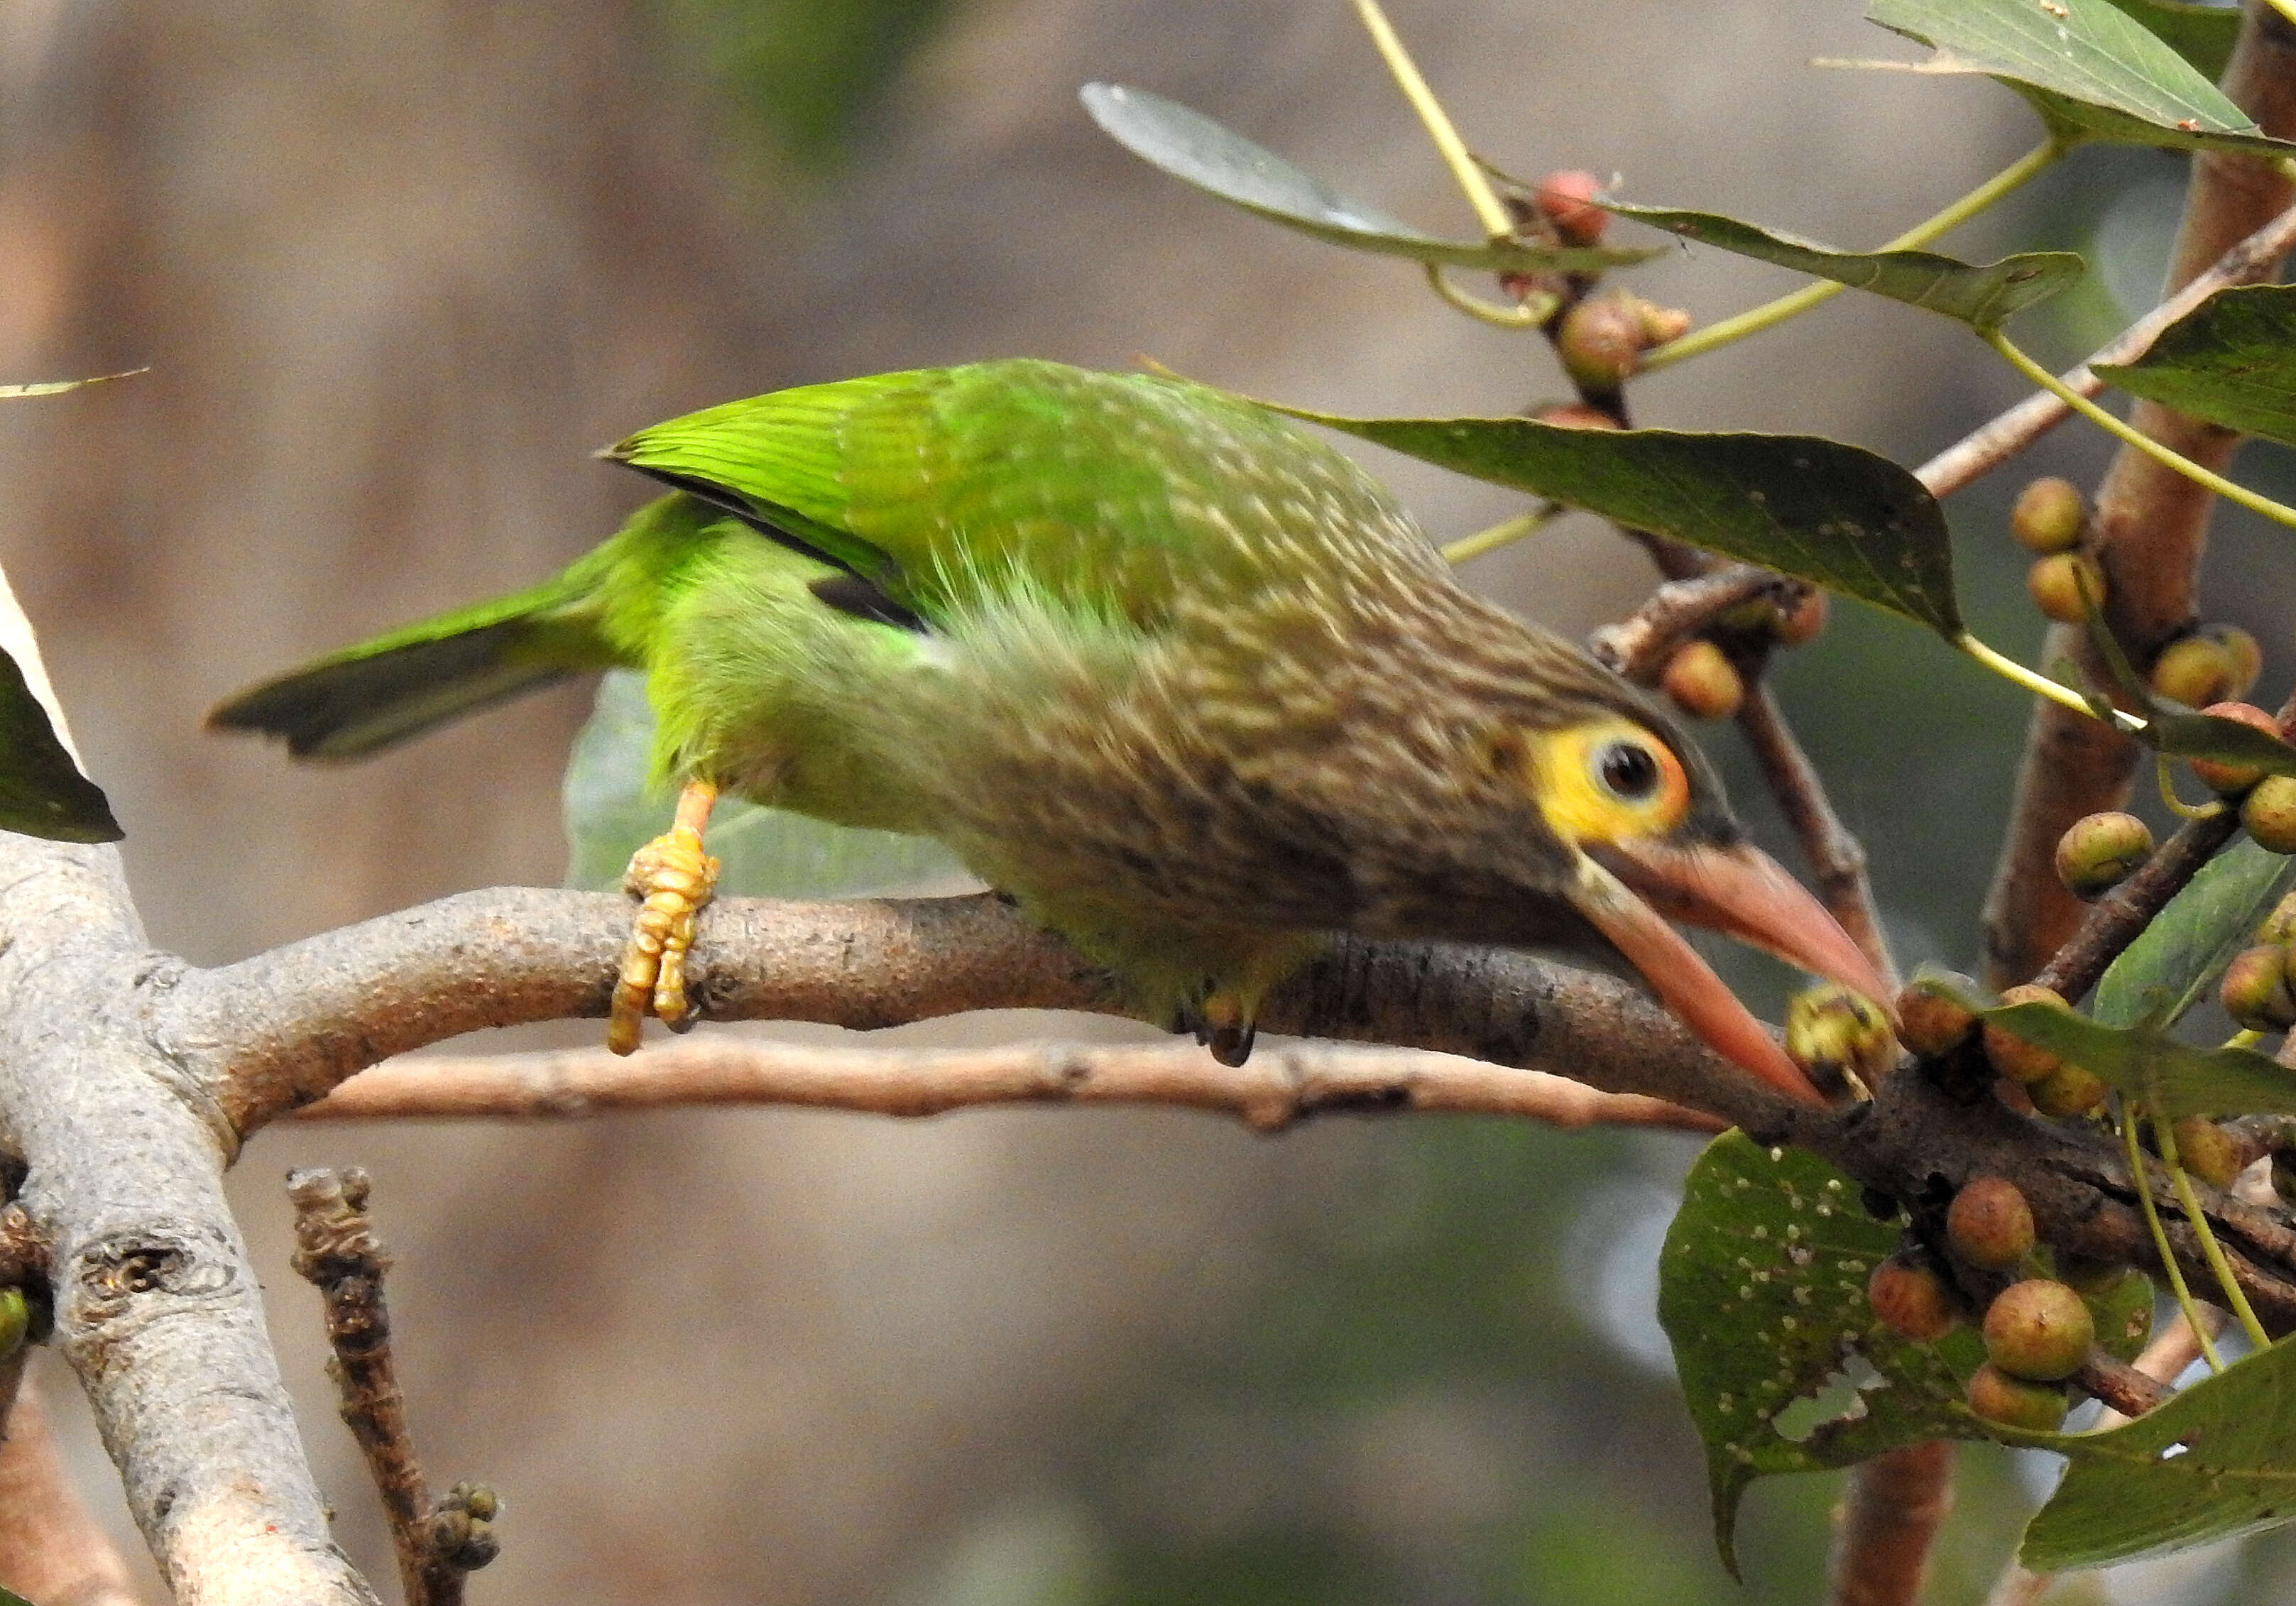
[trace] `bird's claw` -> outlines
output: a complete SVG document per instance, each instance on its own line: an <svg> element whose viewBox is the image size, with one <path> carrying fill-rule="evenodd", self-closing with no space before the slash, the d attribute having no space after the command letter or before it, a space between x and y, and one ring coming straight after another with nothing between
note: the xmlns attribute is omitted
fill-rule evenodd
<svg viewBox="0 0 2296 1606"><path fill-rule="evenodd" d="M608 1049L618 1054L629 1054L638 1046L643 1018L651 1012L676 1031L689 1028L696 1017L685 991L685 960L695 937L698 914L712 897L720 861L704 853L700 831L681 823L638 848L625 875L624 890L641 900L618 972L608 1029Z"/></svg>

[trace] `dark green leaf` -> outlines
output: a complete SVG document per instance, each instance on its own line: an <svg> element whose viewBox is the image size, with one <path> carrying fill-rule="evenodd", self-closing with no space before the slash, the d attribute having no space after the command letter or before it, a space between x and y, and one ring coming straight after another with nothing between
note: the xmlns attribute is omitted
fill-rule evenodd
<svg viewBox="0 0 2296 1606"><path fill-rule="evenodd" d="M2126 1027L2147 1021L2162 1027L2175 1023L2202 996L2234 954L2254 941L2254 930L2282 896L2296 886L2296 856L2270 853L2243 837L2209 861L2114 961L2098 984L2091 1012L2102 1025Z"/></svg>
<svg viewBox="0 0 2296 1606"><path fill-rule="evenodd" d="M2170 148L2223 150L2272 157L2296 152L2296 147L2267 137L2185 58L2112 0L1871 0L1869 20L1933 47L1937 54L1915 70L1989 75L2025 95L2061 138L2091 138Z"/></svg>
<svg viewBox="0 0 2296 1606"><path fill-rule="evenodd" d="M86 843L117 841L123 836L102 791L84 775L58 737L44 706L31 691L13 658L0 651L0 829L59 841Z"/></svg>
<svg viewBox="0 0 2296 1606"><path fill-rule="evenodd" d="M1628 526L1770 568L1874 604L1952 636L1960 632L1946 521L1936 502L1910 473L1888 460L1857 447L1811 437L1574 430L1521 418L1354 419L1279 407L1275 409L1447 468L1586 509Z"/></svg>
<svg viewBox="0 0 2296 1606"><path fill-rule="evenodd" d="M2081 274L2085 266L2079 256L2063 252L2024 253L1979 266L1924 250L1844 252L1713 213L1628 205L1605 198L1601 203L1608 209L1685 238L1866 291L1952 317L1980 330L1993 330L2011 316L2059 292Z"/></svg>
<svg viewBox="0 0 2296 1606"><path fill-rule="evenodd" d="M828 898L949 889L965 879L964 870L940 844L929 839L839 827L791 813L726 799L715 808L708 835L709 848L722 860L718 890L727 895ZM602 681L595 709L576 742L564 783L565 818L570 845L569 885L601 890L617 889L635 848L667 828L673 799L644 785L653 724L639 675L615 671Z"/></svg>
<svg viewBox="0 0 2296 1606"><path fill-rule="evenodd" d="M1439 264L1508 273L1593 272L1649 259L1660 252L1606 248L1534 247L1513 242L1457 242L1430 235L1368 205L1349 199L1289 162L1185 106L1133 86L1095 83L1079 92L1086 108L1102 129L1150 164L1234 206L1323 240L1351 248Z"/></svg>
<svg viewBox="0 0 2296 1606"><path fill-rule="evenodd" d="M1974 1430L1960 1398L1961 1380L1980 1359L1968 1330L1958 1330L1941 1348L1913 1345L1878 1323L1864 1291L1872 1267L1898 1247L1898 1229L1874 1219L1859 1206L1857 1185L1802 1150L1764 1149L1734 1131L1710 1143L1686 1180L1684 1202L1669 1229L1660 1265L1660 1316L1673 1346L1685 1396L1708 1450L1718 1546L1734 1576L1734 1516L1745 1487L1758 1476L1848 1465L1898 1446L1947 1434L1970 1438ZM1792 1434L1797 1408L1824 1395L1841 1410L1803 1434Z"/></svg>
<svg viewBox="0 0 2296 1606"><path fill-rule="evenodd" d="M2213 83L2220 79L2232 53L2241 21L2240 7L2185 3L2182 0L2112 0L2116 6L2152 31L2185 60L2201 77Z"/></svg>
<svg viewBox="0 0 2296 1606"><path fill-rule="evenodd" d="M2122 1274L2102 1294L2083 1296L2095 1323L2095 1342L2107 1353L2124 1362L2134 1362L2149 1338L2154 1308L2155 1291L2150 1278L2132 1267Z"/></svg>
<svg viewBox="0 0 2296 1606"><path fill-rule="evenodd" d="M2024 1566L2041 1572L2094 1568L2279 1527L2296 1518L2296 1340L2285 1340L2182 1390L2152 1412L2104 1433L2038 1440L2073 1457L2059 1488L2028 1528L2020 1555Z"/></svg>
<svg viewBox="0 0 2296 1606"><path fill-rule="evenodd" d="M2220 290L2169 326L2140 357L2127 365L2096 365L2096 374L2124 389L2197 417L2285 444L2296 445L2296 285L2254 285Z"/></svg>
<svg viewBox="0 0 2296 1606"><path fill-rule="evenodd" d="M2173 1119L2193 1115L2224 1116L2296 1112L2296 1073L2267 1056L2245 1048L2202 1049L2180 1042L2155 1025L2107 1026L2045 1004L2019 1004L1982 1011L1988 1020L2087 1069L2114 1088L2144 1100L2148 1110Z"/></svg>

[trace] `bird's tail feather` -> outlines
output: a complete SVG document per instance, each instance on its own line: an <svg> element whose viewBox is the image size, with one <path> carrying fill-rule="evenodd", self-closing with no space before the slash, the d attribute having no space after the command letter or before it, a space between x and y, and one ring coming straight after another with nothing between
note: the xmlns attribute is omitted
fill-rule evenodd
<svg viewBox="0 0 2296 1606"><path fill-rule="evenodd" d="M586 669L610 667L619 660L601 635L593 589L580 567L533 589L436 617L313 661L233 696L209 713L210 729L253 731L283 739L296 758L352 759L388 748L455 717Z"/></svg>

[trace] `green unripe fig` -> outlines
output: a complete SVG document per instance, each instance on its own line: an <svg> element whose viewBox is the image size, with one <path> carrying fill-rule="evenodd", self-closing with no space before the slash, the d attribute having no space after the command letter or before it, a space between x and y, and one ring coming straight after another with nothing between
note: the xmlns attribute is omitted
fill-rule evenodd
<svg viewBox="0 0 2296 1606"><path fill-rule="evenodd" d="M2244 698L2256 683L2262 667L2261 646L2251 633L2237 626L2219 623L2203 626L2199 634L2218 643L2231 658L2234 668L2233 684L2224 697L2231 701Z"/></svg>
<svg viewBox="0 0 2296 1606"><path fill-rule="evenodd" d="M1735 666L1712 642L1701 639L1688 642L1671 654L1661 674L1660 684L1671 701L1693 717L1713 719L1728 717L1736 712L1744 694L1743 680Z"/></svg>
<svg viewBox="0 0 2296 1606"><path fill-rule="evenodd" d="M2155 660L2148 681L2155 693L2194 709L2236 698L2246 688L2238 684L2238 668L2231 651L2206 635L2194 634L2169 643Z"/></svg>
<svg viewBox="0 0 2296 1606"><path fill-rule="evenodd" d="M1566 371L1585 393L1596 397L1614 397L1626 379L1636 371L1642 351L1650 344L1636 299L1614 291L1582 299L1565 314L1556 335L1557 352Z"/></svg>
<svg viewBox="0 0 2296 1606"><path fill-rule="evenodd" d="M2103 609L2107 595L2103 572L2093 559L2079 552L2062 552L2037 560L2029 571L2028 585L2034 602L2045 617L2060 623L2079 624L2087 617L2085 605Z"/></svg>
<svg viewBox="0 0 2296 1606"><path fill-rule="evenodd" d="M2011 1080L2030 1086L2056 1070L2062 1061L2053 1053L2017 1037L2000 1026L1988 1022L1983 1028L1984 1051L1997 1072ZM2071 1007L2063 997L2052 989L2034 984L2026 984L2004 990L2000 1001L2004 1005L2037 1003L2070 1012Z"/></svg>
<svg viewBox="0 0 2296 1606"><path fill-rule="evenodd" d="M2206 1118L2194 1116L2175 1121L2172 1129L2180 1166L2192 1176L2219 1190L2228 1187L2244 1168L2238 1145L2220 1126Z"/></svg>
<svg viewBox="0 0 2296 1606"><path fill-rule="evenodd" d="M1558 240L1565 245L1581 247L1597 246L1605 231L1609 215L1591 199L1602 191L1602 183L1593 173L1583 170L1556 170L1539 180L1534 190L1534 206L1552 226Z"/></svg>
<svg viewBox="0 0 2296 1606"><path fill-rule="evenodd" d="M2090 1114L2103 1104L2109 1088L2099 1077L2078 1064L2062 1063L2046 1077L2027 1086L2026 1091L2037 1112L2047 1117L2064 1118Z"/></svg>
<svg viewBox="0 0 2296 1606"><path fill-rule="evenodd" d="M1972 1376L1965 1390L1969 1407L1980 1418L2005 1426L2031 1431L2052 1432L2061 1427L2068 1406L2065 1394L2060 1387L2018 1379L1988 1364L1980 1365Z"/></svg>
<svg viewBox="0 0 2296 1606"><path fill-rule="evenodd" d="M13 1356L23 1346L29 1323L29 1307L23 1291L19 1286L0 1287L0 1361Z"/></svg>
<svg viewBox="0 0 2296 1606"><path fill-rule="evenodd" d="M2087 521L2087 509L2081 491L2070 481L2057 476L2031 480L2021 491L2011 511L2010 526L2013 536L2030 551L2045 555L2068 551L2078 544Z"/></svg>
<svg viewBox="0 0 2296 1606"><path fill-rule="evenodd" d="M2030 1381L2058 1381L2071 1375L2087 1357L2095 1338L2094 1317L2078 1292L2054 1279L2037 1278L2018 1282L1997 1295L1986 1311L1981 1328L1989 1363L2004 1372Z"/></svg>
<svg viewBox="0 0 2296 1606"><path fill-rule="evenodd" d="M2099 897L2138 869L2152 854L2154 844L2150 828L2139 818L2125 812L2106 811L2088 815L2070 826L2061 838L2055 851L2055 867L2062 883L2077 897L2088 900Z"/></svg>
<svg viewBox="0 0 2296 1606"><path fill-rule="evenodd" d="M2234 795L2257 785L2263 773L2254 766L2195 758L2190 761L2194 773L2202 783L2221 794ZM2272 715L2253 705L2237 701L2224 701L2207 706L2201 712L2245 724L2277 736L2279 728Z"/></svg>
<svg viewBox="0 0 2296 1606"><path fill-rule="evenodd" d="M1931 1343L1951 1331L1960 1320L1950 1291L1934 1269L1900 1254L1879 1263L1869 1276L1866 1294L1878 1318L1899 1335L1915 1343Z"/></svg>
<svg viewBox="0 0 2296 1606"><path fill-rule="evenodd" d="M2241 804L2241 822L2255 842L2268 851L2280 854L2296 853L2296 777L2268 774L2257 783L2248 792Z"/></svg>
<svg viewBox="0 0 2296 1606"><path fill-rule="evenodd" d="M2296 1023L2296 990L2292 990L2287 970L2292 952L2283 945L2264 943L2241 951L2228 964L2219 984L2219 1001L2226 1012L2243 1028L2262 1032L2283 1032Z"/></svg>
<svg viewBox="0 0 2296 1606"><path fill-rule="evenodd" d="M1947 1237L1955 1252L1972 1266L1987 1270L2005 1270L2017 1265L2034 1247L2037 1231L2028 1201L2016 1185L2004 1178L1988 1176L1972 1178L1957 1192L1948 1209Z"/></svg>
<svg viewBox="0 0 2296 1606"><path fill-rule="evenodd" d="M1868 1091L1897 1061L1898 1045L1886 1018L1874 1002L1839 984L1824 983L1798 991L1788 1000L1784 1033L1785 1052L1822 1087L1848 1077Z"/></svg>
<svg viewBox="0 0 2296 1606"><path fill-rule="evenodd" d="M1976 1028L1978 1018L1943 989L1950 986L1968 994L1977 991L1974 981L1966 977L1948 972L1918 977L1901 990L1897 1001L1900 1040L1907 1050L1924 1060L1940 1057L1965 1041Z"/></svg>

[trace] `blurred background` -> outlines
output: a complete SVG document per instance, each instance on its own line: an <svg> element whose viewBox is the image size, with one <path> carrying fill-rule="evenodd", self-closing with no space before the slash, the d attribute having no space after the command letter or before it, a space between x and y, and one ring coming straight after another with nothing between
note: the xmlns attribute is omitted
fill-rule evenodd
<svg viewBox="0 0 2296 1606"><path fill-rule="evenodd" d="M1504 412L1566 389L1539 342L1470 324L1429 298L1411 266L1332 250L1217 206L1136 162L1091 127L1074 90L1109 78L1175 96L1419 224L1457 234L1471 223L1342 0L398 0L398 4L16 0L0 12L0 381L152 367L136 380L0 410L0 557L34 619L81 746L128 827L127 865L154 943L208 963L464 888L562 879L558 783L587 689L528 700L356 770L290 770L277 752L201 735L203 709L244 682L394 622L535 579L600 539L647 491L586 455L642 423L734 396L854 373L1023 353L1119 368L1144 354L1201 379L1341 412ZM252 1143L234 1184L342 1544L379 1584L392 1573L378 1511L324 1381L316 1298L286 1270L284 1168L353 1161L371 1168L416 1438L435 1482L482 1478L504 1495L504 1557L472 1586L487 1606L867 1602L972 1606L1816 1601L1833 1479L1758 1485L1743 1518L1742 1589L1714 1561L1701 1455L1652 1319L1654 1255L1692 1142L1462 1120L1331 1120L1271 1142L1186 1114L1017 1111L927 1123L767 1110L630 1117L582 1126L271 1130ZM1891 234L2024 151L2039 131L2016 98L1983 81L1811 70L1810 57L1907 53L1844 0L1618 0L1599 7L1395 0L1393 18L1476 146L1513 173L1588 167L1644 201L1709 207L1853 246ZM1872 856L1903 957L1974 968L1975 924L2024 714L2020 698L1919 634L1847 608L1781 672L1788 702ZM1654 377L1636 395L1649 423L1822 431L1915 463L2020 393L1956 325L1849 298L1770 335ZM2154 153L2087 152L1948 247L1972 257L2041 242L2090 251L2100 273L2020 338L2070 362L2151 300L2184 173ZM1650 581L1638 553L1575 519L1469 570L1494 596L1574 634L1632 605ZM1979 1600L2051 1471L1972 1448L1930 1598ZM1978 485L1953 504L1972 624L2013 651L2039 641L2002 521L2022 472ZM2063 1601L2254 1601L2286 1590L2296 1549L2271 1543L2068 1585ZM2260 636L2275 695L2290 675L2287 561L2256 528L2221 530L2209 609ZM1710 320L1792 286L1788 276L1708 251L1672 253L1633 274L1641 292ZM1520 510L1504 492L1382 460L1435 535L1454 537ZM1004 1016L892 1035L936 1043L1124 1031L1110 1023ZM91 1492L140 1555L69 1379L42 1357ZM2031 463L2090 481L2105 455L2095 435L2065 430ZM1759 828L1777 837L1726 729L1710 740ZM479 1046L591 1042L588 1024ZM2250 477L2287 496L2286 465L2253 453Z"/></svg>

